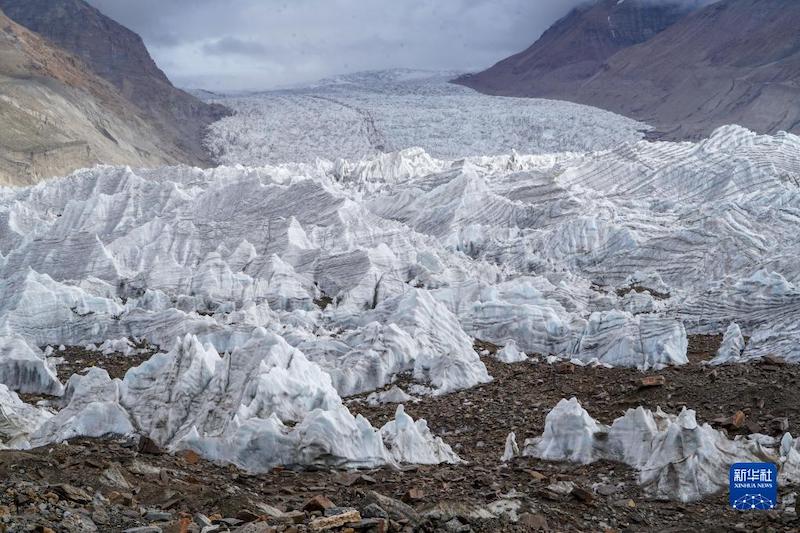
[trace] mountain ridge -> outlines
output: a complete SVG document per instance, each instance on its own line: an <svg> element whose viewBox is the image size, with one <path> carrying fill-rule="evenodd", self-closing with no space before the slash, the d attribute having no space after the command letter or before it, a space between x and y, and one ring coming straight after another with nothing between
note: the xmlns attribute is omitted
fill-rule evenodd
<svg viewBox="0 0 800 533"><path fill-rule="evenodd" d="M168 78L153 60L140 36L82 0L0 0L0 7L10 19L40 35L54 45L81 59L94 73L110 82L121 94L141 110L145 119L153 124L162 139L174 145L180 154L178 160L200 166L210 166L213 162L203 144L205 130L211 123L229 114L227 109L217 104L209 104L172 85Z"/></svg>
<svg viewBox="0 0 800 533"><path fill-rule="evenodd" d="M128 164L140 166L153 166L179 163L181 154L162 141L159 132L141 116L141 111L127 100L107 81L94 74L76 57L52 46L42 38L11 20L0 11L0 122L4 125L0 132L0 185L31 184L44 178L68 173L75 169L100 163Z"/></svg>
<svg viewBox="0 0 800 533"><path fill-rule="evenodd" d="M456 82L489 94L563 99L607 109L651 124L656 128L651 137L670 139L695 139L706 136L717 127L729 123L736 123L762 133L772 133L782 130L800 132L800 110L795 103L800 97L800 89L796 81L800 76L800 39L795 28L800 27L800 3L783 0L722 0L706 6L695 9L646 40L623 48L610 55L594 73L579 79L563 79L553 72L524 70L513 73L508 70L510 58L476 75L459 78ZM536 50L541 53L543 48L541 43Z"/></svg>
<svg viewBox="0 0 800 533"><path fill-rule="evenodd" d="M608 59L621 50L645 41L681 19L697 6L697 2L668 2L656 4L643 0L600 0L585 3L576 7L546 30L536 42L525 50L500 61L485 71L472 75L463 76L457 79L458 83L497 95L545 97L559 93L563 83L575 83L589 78L600 70Z"/></svg>

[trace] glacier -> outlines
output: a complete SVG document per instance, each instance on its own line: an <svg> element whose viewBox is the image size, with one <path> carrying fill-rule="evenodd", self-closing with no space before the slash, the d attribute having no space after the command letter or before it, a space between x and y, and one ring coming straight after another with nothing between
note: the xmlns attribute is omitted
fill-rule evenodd
<svg viewBox="0 0 800 533"><path fill-rule="evenodd" d="M670 415L657 408L656 412L640 407L630 410L607 426L594 420L575 398L561 400L547 415L544 433L539 437L526 440L521 455L551 460L563 460L586 464L602 459L624 463L639 471L639 482L647 495L659 499L669 499L692 502L728 489L730 465L741 462L772 462L779 466L779 482L796 482L800 473L799 455L800 441L787 432L780 438L757 434L729 439L726 434L706 424L698 424L694 410L684 408L678 415ZM503 459L512 458L513 454L507 452Z"/></svg>
<svg viewBox="0 0 800 533"><path fill-rule="evenodd" d="M759 135L737 126L722 126L706 140L678 143L641 141L641 125L607 114L556 102L530 101L522 105L550 128L523 132L509 108L423 76L369 80L344 78L303 90L240 97L240 114L217 123L209 139L226 165L211 169L172 167L152 169L100 166L25 188L0 188L0 446L38 446L75 437L120 434L146 436L170 451L193 450L208 458L260 472L279 464L348 467L461 461L423 420L411 420L401 403L487 384L493 378L473 348L476 339L503 347L495 357L508 364L530 357L651 370L687 363L687 334L727 334L715 363L755 361L768 355L799 363L800 315L800 138L790 134ZM613 457L649 473L643 482L656 496L696 499L713 491L722 463L752 451L755 444L733 444L697 423L688 411L675 417L638 411L616 424L618 435L637 435L609 450L592 436L607 430L576 406L551 421L541 442L526 448L545 458L585 461ZM147 342L158 353L117 380L98 367L59 381L57 347L78 346L104 353L134 354L133 342ZM692 438L698 443L707 479L693 485L662 478L659 469L681 440ZM507 121L517 125L511 140L478 134L482 144L461 144L460 116L445 113L447 106L465 106L482 117L466 121L473 129ZM400 402L393 420L379 428L348 410L348 397L371 394L368 403ZM410 124L400 114L413 100L443 128L415 138L424 146L407 148ZM300 121L328 112L303 144L282 129L285 116L304 106ZM366 119L385 137L378 143L360 143ZM354 113L354 130L332 134L342 113ZM17 394L51 395L46 406L25 405ZM712 445L735 450L721 457L703 451ZM508 441L506 460L516 454L515 436ZM794 444L786 444L782 457L793 457ZM385 98L389 86L398 99Z"/></svg>
<svg viewBox="0 0 800 533"><path fill-rule="evenodd" d="M640 139L650 126L597 108L553 100L491 97L447 82L462 73L399 69L348 74L293 88L213 98L236 111L236 115L212 124L206 144L219 162L230 165L241 164L250 166L343 159L357 160L417 146L437 159L455 159L472 156L508 154L515 150L524 153L586 152L609 148ZM414 162L406 161L406 165L413 168Z"/></svg>

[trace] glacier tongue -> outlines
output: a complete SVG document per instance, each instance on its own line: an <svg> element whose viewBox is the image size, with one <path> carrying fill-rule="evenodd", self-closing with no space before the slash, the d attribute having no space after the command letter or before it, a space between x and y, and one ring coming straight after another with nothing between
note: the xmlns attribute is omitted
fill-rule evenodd
<svg viewBox="0 0 800 533"><path fill-rule="evenodd" d="M800 138L793 135L762 136L730 125L697 143L625 142L599 152L465 157L458 160L438 159L420 148L380 154L364 159L202 169L178 167L143 170L100 166L26 188L0 190L0 381L13 391L62 395L60 413L27 431L31 443L53 442L78 435L138 432L171 449L192 448L211 457L256 469L279 463L355 465L456 460L420 421L411 423L401 409L390 427L379 430L347 410L340 398L384 388L403 373L415 382L413 393L442 394L490 382L491 376L473 349L475 338L507 347L498 357L513 362L528 353L592 364L648 369L687 363L687 333L722 333L733 321L751 337L742 351L735 331L728 333L723 356L746 362L770 355L800 362L800 274L795 257L800 254ZM157 346L160 352L118 381L98 370L70 378L65 389L40 346L91 346L128 352L133 340ZM578 412L549 430L567 432L577 461L594 458L594 444L583 446L596 429ZM622 455L638 465L645 453L626 449ZM708 489L706 482L680 493L691 497ZM688 436L688 414L672 430ZM631 424L631 431L642 432L652 424ZM559 455L555 443L542 453Z"/></svg>

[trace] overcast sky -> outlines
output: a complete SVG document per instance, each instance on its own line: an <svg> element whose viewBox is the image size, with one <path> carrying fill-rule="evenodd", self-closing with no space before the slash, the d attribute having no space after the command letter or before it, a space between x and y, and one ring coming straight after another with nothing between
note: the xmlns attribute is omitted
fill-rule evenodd
<svg viewBox="0 0 800 533"><path fill-rule="evenodd" d="M473 70L485 67L528 46L553 22L583 0L123 0L87 0L106 14L142 35L157 63L176 84L185 87L199 87L215 90L260 89L299 83L348 72L399 67L428 69Z"/></svg>

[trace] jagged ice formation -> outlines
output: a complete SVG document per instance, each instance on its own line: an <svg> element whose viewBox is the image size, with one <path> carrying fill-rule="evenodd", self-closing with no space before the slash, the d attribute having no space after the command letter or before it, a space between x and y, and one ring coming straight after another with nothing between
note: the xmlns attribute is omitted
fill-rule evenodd
<svg viewBox="0 0 800 533"><path fill-rule="evenodd" d="M630 142L600 152L487 156L440 160L417 148L362 159L204 170L179 167L137 171L120 167L99 167L24 189L0 189L0 380L10 389L2 406L16 404L10 390L62 395L59 413L47 420L24 412L6 426L25 429L8 436L36 445L81 435L136 432L174 450L187 448L255 471L279 464L377 465L390 463L458 461L449 447L399 409L395 420L379 429L348 411L340 398L382 388L403 372L417 382L413 394L443 394L492 380L471 344L476 338L507 347L501 357L517 361L524 353L647 370L686 363L687 333L718 333L734 322L749 339L739 357L748 360L771 354L792 361L800 360L800 271L795 260L800 250L800 139L792 135L760 136L731 125L698 143ZM129 346L125 339L146 340L162 352L116 381L99 368L60 384L44 346ZM654 488L654 493L689 498L706 493L705 484L685 492ZM593 448L578 447L575 460L594 458Z"/></svg>

